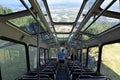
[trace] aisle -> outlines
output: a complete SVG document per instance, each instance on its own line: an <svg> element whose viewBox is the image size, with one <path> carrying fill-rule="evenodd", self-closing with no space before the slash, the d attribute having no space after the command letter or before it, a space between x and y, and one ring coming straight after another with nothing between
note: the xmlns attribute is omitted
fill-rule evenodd
<svg viewBox="0 0 120 80"><path fill-rule="evenodd" d="M70 77L69 72L67 68L67 67L64 69L58 69L57 72L56 80L70 80Z"/></svg>

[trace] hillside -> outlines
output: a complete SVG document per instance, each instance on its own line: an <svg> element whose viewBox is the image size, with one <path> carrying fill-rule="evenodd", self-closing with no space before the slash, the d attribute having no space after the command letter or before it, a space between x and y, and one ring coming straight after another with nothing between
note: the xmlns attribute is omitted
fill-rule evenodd
<svg viewBox="0 0 120 80"><path fill-rule="evenodd" d="M103 51L102 60L101 72L112 80L120 80L120 43L115 43L117 44L108 45L103 47Z"/></svg>

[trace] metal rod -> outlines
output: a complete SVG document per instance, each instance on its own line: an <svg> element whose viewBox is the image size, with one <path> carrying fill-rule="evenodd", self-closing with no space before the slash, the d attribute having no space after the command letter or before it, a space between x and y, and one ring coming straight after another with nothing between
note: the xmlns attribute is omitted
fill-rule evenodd
<svg viewBox="0 0 120 80"><path fill-rule="evenodd" d="M0 68L0 80L2 80L1 68L1 65Z"/></svg>
<svg viewBox="0 0 120 80"><path fill-rule="evenodd" d="M100 73L101 61L102 55L102 51L103 45L99 44L99 47L98 58L97 68L96 73L97 74L99 75Z"/></svg>
<svg viewBox="0 0 120 80"><path fill-rule="evenodd" d="M48 5L46 0L42 0L45 6L47 12L52 26L55 33L56 38L57 37L55 27L54 27L51 15Z"/></svg>
<svg viewBox="0 0 120 80"><path fill-rule="evenodd" d="M29 49L26 43L25 47L26 51L26 56L27 68L27 72L31 71L30 70L30 66L29 55Z"/></svg>
<svg viewBox="0 0 120 80"><path fill-rule="evenodd" d="M37 79L39 80L40 75L39 72L40 61L39 57L40 58L39 50L40 52L39 47L39 36L40 30L40 26L38 26L38 30L37 33L38 31L37 38L37 75L38 75ZM26 4L24 1L25 0L20 0L21 2L25 7L31 14L38 24L41 25L37 19L37 15L36 17L35 15L32 11Z"/></svg>
<svg viewBox="0 0 120 80"><path fill-rule="evenodd" d="M88 0L84 0L78 13L77 17L75 21L75 27L76 25L78 20L86 4Z"/></svg>
<svg viewBox="0 0 120 80"><path fill-rule="evenodd" d="M44 47L44 60L46 64L46 49Z"/></svg>
<svg viewBox="0 0 120 80"><path fill-rule="evenodd" d="M86 57L86 62L85 67L88 68L88 64L89 56L89 47L87 48Z"/></svg>
<svg viewBox="0 0 120 80"><path fill-rule="evenodd" d="M25 0L20 0L21 2L30 13L38 24L41 26L41 25L36 16L33 12L27 5L24 1ZM50 34L46 32L47 35L51 35ZM44 30L42 26L41 28Z"/></svg>
<svg viewBox="0 0 120 80"><path fill-rule="evenodd" d="M39 42L40 37L39 39L39 37L40 33L39 35L40 29L39 25L38 27L38 31L37 38L37 70L38 80L40 77L39 71L40 63L40 53Z"/></svg>

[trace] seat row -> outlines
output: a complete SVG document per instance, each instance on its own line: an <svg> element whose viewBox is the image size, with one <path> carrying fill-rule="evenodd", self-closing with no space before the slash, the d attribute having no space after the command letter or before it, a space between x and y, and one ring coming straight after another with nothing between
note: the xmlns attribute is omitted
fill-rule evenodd
<svg viewBox="0 0 120 80"><path fill-rule="evenodd" d="M96 72L90 69L85 69L87 68L82 67L78 61L69 61L67 64L69 69L69 73L71 77L71 80L107 80L107 78L105 76L101 75L97 75Z"/></svg>
<svg viewBox="0 0 120 80"><path fill-rule="evenodd" d="M39 71L36 70L38 69L33 70L28 73L21 76L18 80L55 80L56 78L56 69L57 65L56 67L57 63L57 62L53 60L46 63L46 64L40 67ZM39 76L38 74L39 72Z"/></svg>

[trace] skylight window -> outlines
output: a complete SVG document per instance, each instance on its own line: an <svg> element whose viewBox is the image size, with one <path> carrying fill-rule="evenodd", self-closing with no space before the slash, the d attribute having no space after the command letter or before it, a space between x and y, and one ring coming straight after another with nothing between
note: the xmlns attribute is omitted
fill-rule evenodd
<svg viewBox="0 0 120 80"><path fill-rule="evenodd" d="M109 11L120 12L120 0L118 0L108 9ZM113 0L105 0L101 6L102 10L103 9Z"/></svg>
<svg viewBox="0 0 120 80"><path fill-rule="evenodd" d="M63 38L61 39L65 38L68 38L69 36L69 34L57 34L58 39L59 38Z"/></svg>
<svg viewBox="0 0 120 80"><path fill-rule="evenodd" d="M73 26L71 25L55 25L55 27L54 25L56 32L67 33L65 32L70 32Z"/></svg>
<svg viewBox="0 0 120 80"><path fill-rule="evenodd" d="M37 29L37 24L33 17L31 16L24 16L26 17L22 17L9 20L7 20L21 29L28 32L29 33L36 33Z"/></svg>
<svg viewBox="0 0 120 80"><path fill-rule="evenodd" d="M93 20L93 18L92 16L89 20L81 30L82 31L84 31Z"/></svg>
<svg viewBox="0 0 120 80"><path fill-rule="evenodd" d="M84 18L84 17L93 5L94 4L96 0L88 0L84 8L82 13L81 14L77 22L77 27L79 27L79 25L82 21Z"/></svg>
<svg viewBox="0 0 120 80"><path fill-rule="evenodd" d="M53 21L54 22L74 22L76 18L79 11L81 5L83 1L84 0L47 0L48 5L50 10Z"/></svg>
<svg viewBox="0 0 120 80"><path fill-rule="evenodd" d="M98 19L97 20L97 21L90 26L86 31L88 33L95 34L96 35L101 33L111 28L120 23L120 20L118 19L108 17L102 16Z"/></svg>
<svg viewBox="0 0 120 80"><path fill-rule="evenodd" d="M17 12L19 11L26 10L26 9L20 1L21 0L0 0L0 14L4 15L7 14ZM28 0L24 0L28 7L31 8L31 6Z"/></svg>
<svg viewBox="0 0 120 80"><path fill-rule="evenodd" d="M42 0L37 0L40 7L42 11L45 18L49 25L51 24L50 21L50 19L49 18L46 10L44 4Z"/></svg>

